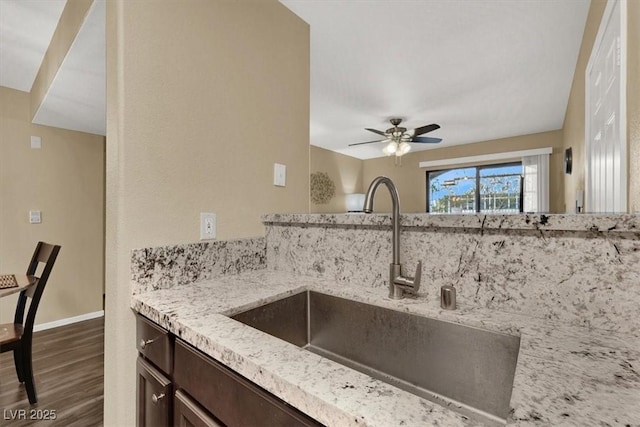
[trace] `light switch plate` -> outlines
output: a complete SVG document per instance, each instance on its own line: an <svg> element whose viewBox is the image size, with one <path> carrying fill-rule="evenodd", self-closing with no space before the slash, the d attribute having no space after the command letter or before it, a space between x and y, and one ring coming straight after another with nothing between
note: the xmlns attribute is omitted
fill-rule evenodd
<svg viewBox="0 0 640 427"><path fill-rule="evenodd" d="M286 165L275 163L274 166L274 185L283 187L286 186Z"/></svg>
<svg viewBox="0 0 640 427"><path fill-rule="evenodd" d="M34 210L30 210L32 211L29 211L29 223L32 224L40 224L41 222L41 211Z"/></svg>
<svg viewBox="0 0 640 427"><path fill-rule="evenodd" d="M216 213L200 213L200 240L210 240L216 238Z"/></svg>
<svg viewBox="0 0 640 427"><path fill-rule="evenodd" d="M31 136L30 140L31 148L34 149L40 149L41 147L41 137L37 136Z"/></svg>

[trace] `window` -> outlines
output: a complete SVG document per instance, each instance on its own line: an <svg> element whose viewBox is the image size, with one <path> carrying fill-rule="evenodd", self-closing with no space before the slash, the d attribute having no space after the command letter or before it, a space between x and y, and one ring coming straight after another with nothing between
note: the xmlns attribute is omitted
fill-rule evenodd
<svg viewBox="0 0 640 427"><path fill-rule="evenodd" d="M427 212L434 213L520 213L523 209L522 162L514 163L462 168L427 172Z"/></svg>

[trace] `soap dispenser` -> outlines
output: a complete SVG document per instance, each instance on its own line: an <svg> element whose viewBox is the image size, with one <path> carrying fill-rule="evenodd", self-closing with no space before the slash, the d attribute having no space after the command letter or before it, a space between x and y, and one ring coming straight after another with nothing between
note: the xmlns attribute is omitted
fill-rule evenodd
<svg viewBox="0 0 640 427"><path fill-rule="evenodd" d="M445 285L441 287L441 295L440 304L442 309L449 310L456 310L456 290L453 286L449 285Z"/></svg>

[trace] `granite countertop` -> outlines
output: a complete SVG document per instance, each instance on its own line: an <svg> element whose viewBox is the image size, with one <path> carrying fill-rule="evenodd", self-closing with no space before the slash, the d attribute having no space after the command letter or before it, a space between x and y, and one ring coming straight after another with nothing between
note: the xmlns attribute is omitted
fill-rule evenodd
<svg viewBox="0 0 640 427"><path fill-rule="evenodd" d="M521 340L511 402L511 413L507 425L640 426L640 336L567 325L547 320L482 308L465 308L464 303L455 311L442 311L436 301L427 301L424 297L394 301L386 297L387 289L339 286L325 279L267 270L257 270L139 294L132 298L132 308L174 334L320 422L332 426L420 426L429 425L466 426L479 424L454 411L401 390L226 317L307 289L425 316L519 336Z"/></svg>

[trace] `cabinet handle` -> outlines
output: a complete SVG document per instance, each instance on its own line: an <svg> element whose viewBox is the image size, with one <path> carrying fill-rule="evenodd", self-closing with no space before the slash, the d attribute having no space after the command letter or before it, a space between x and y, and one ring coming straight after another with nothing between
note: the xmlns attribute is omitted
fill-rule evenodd
<svg viewBox="0 0 640 427"><path fill-rule="evenodd" d="M147 340L141 339L140 344L141 349L145 349L147 345L151 344L155 341L152 339Z"/></svg>
<svg viewBox="0 0 640 427"><path fill-rule="evenodd" d="M158 402L159 401L165 397L165 395L166 394L162 393L158 395L157 395L154 393L151 398L153 403L153 404L157 404Z"/></svg>

